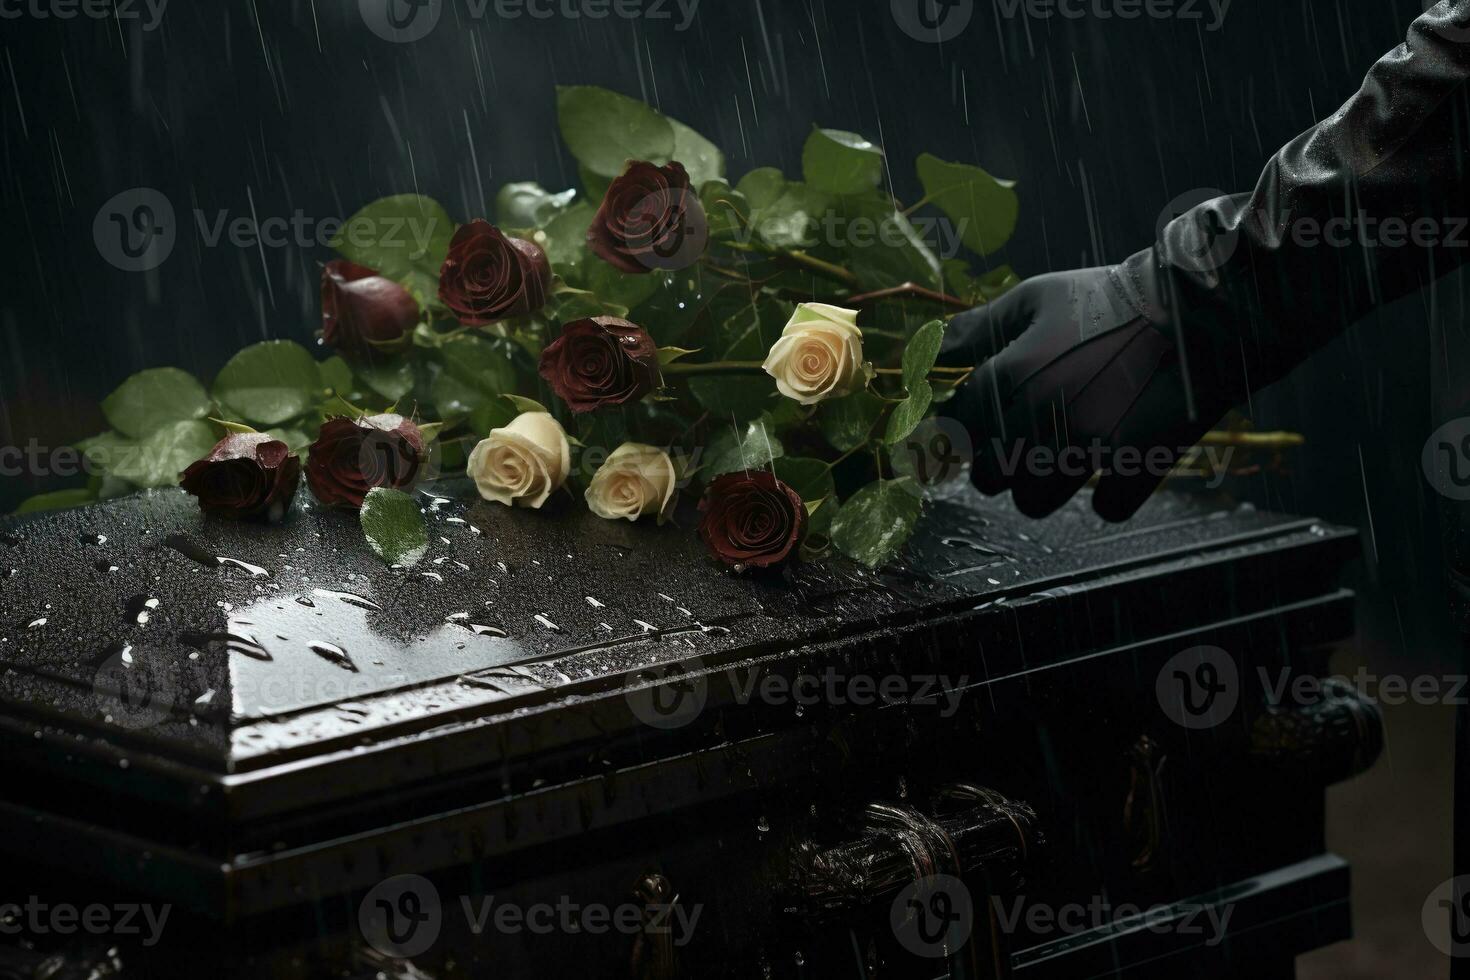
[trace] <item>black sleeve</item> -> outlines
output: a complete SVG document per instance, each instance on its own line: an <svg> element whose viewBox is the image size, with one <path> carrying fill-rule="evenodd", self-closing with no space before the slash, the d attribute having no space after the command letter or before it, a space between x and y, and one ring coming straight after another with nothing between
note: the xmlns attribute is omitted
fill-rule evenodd
<svg viewBox="0 0 1470 980"><path fill-rule="evenodd" d="M1267 165L1253 192L1210 200L1170 222L1156 246L1124 263L1146 296L1147 316L1203 360L1244 365L1251 389L1275 380L1374 307L1414 291L1470 260L1470 110L1466 85L1470 69L1470 0L1442 0L1412 24L1406 41L1372 67L1360 91L1329 118L1282 148Z"/></svg>

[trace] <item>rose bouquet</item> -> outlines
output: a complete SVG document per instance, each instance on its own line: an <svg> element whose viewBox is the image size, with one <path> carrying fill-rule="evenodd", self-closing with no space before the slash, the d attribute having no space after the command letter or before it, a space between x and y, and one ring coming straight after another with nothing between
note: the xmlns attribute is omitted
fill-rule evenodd
<svg viewBox="0 0 1470 980"><path fill-rule="evenodd" d="M883 150L853 133L814 128L802 151L800 178L764 167L731 182L721 150L690 128L633 99L592 87L558 89L559 127L580 169L580 188L553 193L532 182L507 185L482 215L458 223L433 199L407 194L374 201L345 223L321 275L321 360L293 341L269 341L240 351L208 388L175 368L152 369L127 380L102 406L113 428L81 447L104 474L86 493L92 497L179 482L213 514L247 519L277 519L289 507L299 471L321 504L361 512L371 543L391 561L410 558L418 510L403 492L428 477L463 470L485 500L536 509L571 495L603 519L667 521L682 498L698 500L698 533L716 559L738 569L763 569L834 550L875 567L901 550L921 515L927 467L915 463L917 432L967 374L935 366L948 316L992 300L1017 282L1007 265L977 273L969 260L939 256L920 228L941 221L946 238L982 259L1003 247L1016 227L1017 201L1012 185L974 167L923 155L916 163L923 199L903 205L887 191Z"/></svg>

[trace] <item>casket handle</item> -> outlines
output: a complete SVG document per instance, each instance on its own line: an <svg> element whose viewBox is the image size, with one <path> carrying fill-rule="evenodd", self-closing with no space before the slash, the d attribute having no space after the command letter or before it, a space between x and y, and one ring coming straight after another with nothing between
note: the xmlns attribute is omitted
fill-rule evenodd
<svg viewBox="0 0 1470 980"><path fill-rule="evenodd" d="M1277 767L1311 774L1328 785L1351 778L1369 769L1381 754L1385 741L1383 716L1378 706L1362 696L1343 678L1330 678L1321 683L1321 697L1308 705L1283 706L1267 703L1251 722L1249 738L1249 755Z"/></svg>
<svg viewBox="0 0 1470 980"><path fill-rule="evenodd" d="M986 897L1018 893L1026 883L1028 871L1044 844L1034 809L992 790L971 784L953 784L936 792L925 812L906 804L871 802L856 815L853 838L834 844L802 843L794 850L790 888L792 910L810 927L844 921L864 909L894 898L905 888L936 875L963 876L971 892L976 923L964 956L967 962L957 975L1001 977L1008 975L1008 957L999 949L998 930L986 922L993 909Z"/></svg>

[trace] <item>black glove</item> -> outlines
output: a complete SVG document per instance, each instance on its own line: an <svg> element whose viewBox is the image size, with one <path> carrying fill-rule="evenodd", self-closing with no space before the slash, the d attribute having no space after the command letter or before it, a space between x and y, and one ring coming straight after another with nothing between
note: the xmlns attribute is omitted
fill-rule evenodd
<svg viewBox="0 0 1470 980"><path fill-rule="evenodd" d="M1405 43L1374 66L1360 92L1338 112L1282 149L1267 167L1253 193L1212 199L1168 223L1157 245L1117 266L1044 276L1023 284L998 302L955 318L947 334L942 363L979 368L946 409L968 427L976 448L975 483L990 494L1010 487L1022 512L1043 517L1071 497L1098 470L1103 473L1093 505L1105 519L1123 520L1141 505L1179 454L1251 391L1275 381L1376 306L1415 291L1470 260L1470 101L1470 0L1443 0L1415 22Z"/></svg>
<svg viewBox="0 0 1470 980"><path fill-rule="evenodd" d="M1097 472L1103 473L1092 503L1100 516L1119 521L1134 513L1178 460L1225 412L1241 391L1219 372L1186 371L1187 359L1149 302L1135 262L1123 265L1047 275L1025 282L997 302L957 317L950 325L940 361L952 365L978 364L975 375L947 405L947 413L966 424L975 446L974 483L988 495L1011 489L1018 509L1039 518L1061 506Z"/></svg>

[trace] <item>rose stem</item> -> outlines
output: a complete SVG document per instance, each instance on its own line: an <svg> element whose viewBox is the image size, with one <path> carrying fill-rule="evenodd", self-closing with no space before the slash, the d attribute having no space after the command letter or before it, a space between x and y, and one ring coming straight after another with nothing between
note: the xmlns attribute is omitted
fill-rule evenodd
<svg viewBox="0 0 1470 980"><path fill-rule="evenodd" d="M778 250L761 247L751 243L731 241L720 243L725 246L739 251L754 252L769 255L796 265L852 288L857 288L859 284L857 277L848 270L799 250Z"/></svg>
<svg viewBox="0 0 1470 980"><path fill-rule="evenodd" d="M886 299L909 296L927 300L959 310L966 311L974 308L972 304L962 299L927 288L913 282L907 282L901 285L847 298L844 302L853 306L860 306Z"/></svg>

